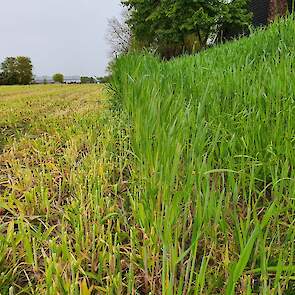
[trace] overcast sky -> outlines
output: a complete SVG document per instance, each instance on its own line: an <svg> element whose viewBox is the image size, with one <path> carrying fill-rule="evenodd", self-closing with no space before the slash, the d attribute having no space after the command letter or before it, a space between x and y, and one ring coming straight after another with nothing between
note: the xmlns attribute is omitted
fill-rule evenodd
<svg viewBox="0 0 295 295"><path fill-rule="evenodd" d="M103 75L108 60L109 50L106 38L108 18L120 16L121 12L120 0L0 0L0 63L6 56L12 56L23 55L31 57L34 67L34 74L39 75L51 75L57 72L61 72L67 75Z"/></svg>

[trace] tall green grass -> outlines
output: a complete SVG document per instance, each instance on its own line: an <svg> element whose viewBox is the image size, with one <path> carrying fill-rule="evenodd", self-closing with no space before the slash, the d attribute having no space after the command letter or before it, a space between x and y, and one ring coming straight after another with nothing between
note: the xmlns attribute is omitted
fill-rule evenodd
<svg viewBox="0 0 295 295"><path fill-rule="evenodd" d="M294 166L295 162L295 75L294 71L295 51L295 24L292 18L276 22L266 30L261 30L246 38L217 47L197 55L178 58L169 62L164 62L149 54L129 54L118 59L114 70L112 84L124 112L128 114L132 128L131 145L136 160L130 178L129 196L134 219L138 221L142 236L130 236L136 253L133 267L143 269L143 285L130 281L143 294L250 294L254 293L269 294L295 294L294 240L295 180Z"/></svg>

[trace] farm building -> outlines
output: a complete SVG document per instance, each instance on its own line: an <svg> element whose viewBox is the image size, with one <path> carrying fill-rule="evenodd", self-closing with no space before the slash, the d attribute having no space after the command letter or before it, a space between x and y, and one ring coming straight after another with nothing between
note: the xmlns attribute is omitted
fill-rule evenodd
<svg viewBox="0 0 295 295"><path fill-rule="evenodd" d="M36 76L34 79L34 83L39 84L54 84L54 82L51 76ZM80 84L81 82L81 80L79 76L64 76L64 83L67 84Z"/></svg>
<svg viewBox="0 0 295 295"><path fill-rule="evenodd" d="M291 14L293 5L292 4L294 0L251 0L249 3L249 9L253 14L253 24L255 27L264 26L268 24L272 21L278 16L283 16L290 12ZM227 29L225 28L222 32L222 38L229 40L236 37L240 35L247 35L249 32L242 31L238 30L234 30L231 28ZM229 0L228 2L234 1L233 0Z"/></svg>
<svg viewBox="0 0 295 295"><path fill-rule="evenodd" d="M285 15L288 11L291 12L292 10L293 4L292 6L293 0L252 0L250 3L250 9L253 13L253 24L256 26L262 26L267 24L271 21L277 16L281 16Z"/></svg>
<svg viewBox="0 0 295 295"><path fill-rule="evenodd" d="M81 80L79 76L65 76L64 79L64 83L67 84L80 84L81 82Z"/></svg>

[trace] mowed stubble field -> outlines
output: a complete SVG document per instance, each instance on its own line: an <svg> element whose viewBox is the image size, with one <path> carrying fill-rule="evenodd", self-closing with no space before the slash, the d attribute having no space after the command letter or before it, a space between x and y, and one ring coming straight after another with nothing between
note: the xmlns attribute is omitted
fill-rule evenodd
<svg viewBox="0 0 295 295"><path fill-rule="evenodd" d="M106 91L101 85L44 85L40 86L17 86L0 88L0 150L0 294L71 294L110 293L112 289L119 290L121 282L117 275L119 269L115 270L115 254L120 251L113 239L112 228L116 226L120 228L119 219L115 222L111 221L118 215L118 203L115 195L120 176L119 171L123 165L118 158L118 142L124 142L120 138L118 121L114 124L114 115L109 111Z"/></svg>

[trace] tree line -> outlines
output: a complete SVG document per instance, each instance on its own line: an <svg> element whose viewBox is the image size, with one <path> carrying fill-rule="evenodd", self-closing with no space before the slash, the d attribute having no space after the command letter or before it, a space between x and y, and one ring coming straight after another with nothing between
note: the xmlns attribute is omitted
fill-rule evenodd
<svg viewBox="0 0 295 295"><path fill-rule="evenodd" d="M234 36L247 33L252 20L252 14L249 8L249 0L165 0L157 1L149 0L145 1L139 0L120 0L125 9L122 22L114 18L109 21L109 25L108 40L112 48L112 55L116 57L121 54L133 50L149 49L157 53L164 58L171 58L183 54L189 54L197 52L213 44L230 39Z"/></svg>
<svg viewBox="0 0 295 295"><path fill-rule="evenodd" d="M218 43L221 43L240 35L247 35L250 31L250 27L253 23L253 10L256 18L261 11L257 11L258 8L265 13L267 21L273 20L276 16L285 14L288 5L286 0L265 0L260 2L253 0L163 0L159 1L149 0L121 0L121 2L126 9L122 21L111 19L109 25L108 39L112 49L112 55L116 57L121 54L131 50L140 50L144 48L157 53L163 58L168 59L183 54L191 54ZM261 4L265 1L265 6Z"/></svg>
<svg viewBox="0 0 295 295"><path fill-rule="evenodd" d="M246 31L251 21L251 13L248 7L248 0L235 0L231 1L209 0L173 0L153 1L131 0L123 0L122 3L129 11L129 18L126 20L132 32L133 44L140 47L155 48L161 56L168 58L185 53L192 53L207 47L210 42L222 41L231 34Z"/></svg>
<svg viewBox="0 0 295 295"><path fill-rule="evenodd" d="M27 85L35 83L33 73L33 66L30 58L23 56L18 56L16 57L8 57L1 63L0 68L0 85ZM101 78L88 77L86 76L80 76L80 84L90 84L100 82L106 82ZM52 76L52 81L55 83L64 83L65 79L63 73L57 73ZM48 82L45 78L42 84L47 84Z"/></svg>

